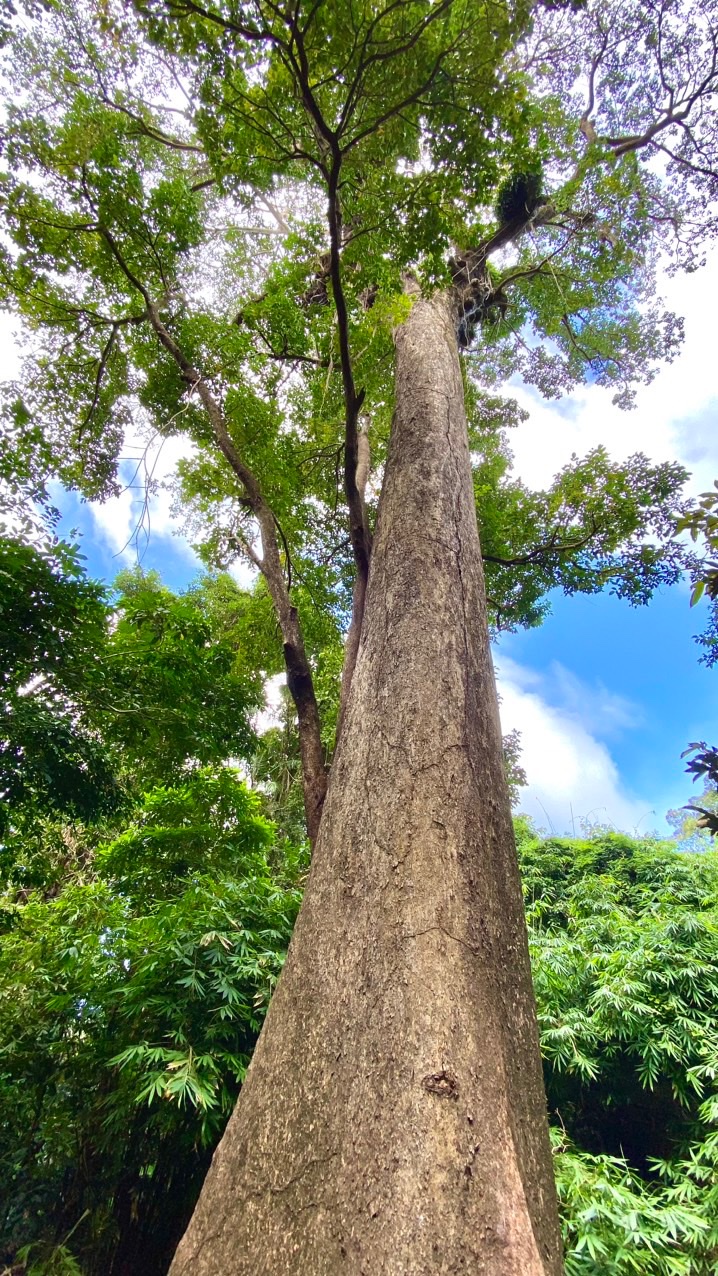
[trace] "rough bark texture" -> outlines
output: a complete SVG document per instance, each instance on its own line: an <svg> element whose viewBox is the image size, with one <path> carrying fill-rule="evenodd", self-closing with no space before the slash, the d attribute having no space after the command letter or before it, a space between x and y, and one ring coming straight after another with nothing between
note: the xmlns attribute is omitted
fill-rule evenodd
<svg viewBox="0 0 718 1276"><path fill-rule="evenodd" d="M454 324L446 297L417 303L397 337L397 409L379 514L359 654L307 890L286 963L237 1108L211 1166L195 1215L175 1257L170 1276L455 1276L557 1276L562 1264L522 902L505 783Z"/></svg>

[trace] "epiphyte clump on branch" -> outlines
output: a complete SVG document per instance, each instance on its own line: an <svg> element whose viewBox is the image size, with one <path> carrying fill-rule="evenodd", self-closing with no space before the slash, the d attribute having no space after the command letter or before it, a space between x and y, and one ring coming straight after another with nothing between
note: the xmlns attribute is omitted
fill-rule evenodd
<svg viewBox="0 0 718 1276"><path fill-rule="evenodd" d="M514 222L529 219L546 201L543 192L543 179L540 171L514 173L501 185L496 200L495 211L501 226Z"/></svg>

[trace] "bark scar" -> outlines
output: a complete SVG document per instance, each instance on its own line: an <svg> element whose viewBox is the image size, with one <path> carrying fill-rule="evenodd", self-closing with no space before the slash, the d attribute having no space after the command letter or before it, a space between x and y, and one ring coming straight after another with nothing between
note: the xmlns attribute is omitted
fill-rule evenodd
<svg viewBox="0 0 718 1276"><path fill-rule="evenodd" d="M458 1083L454 1075L446 1070L433 1074L429 1074L423 1078L421 1083L424 1090L429 1093L445 1098L458 1099L459 1093Z"/></svg>

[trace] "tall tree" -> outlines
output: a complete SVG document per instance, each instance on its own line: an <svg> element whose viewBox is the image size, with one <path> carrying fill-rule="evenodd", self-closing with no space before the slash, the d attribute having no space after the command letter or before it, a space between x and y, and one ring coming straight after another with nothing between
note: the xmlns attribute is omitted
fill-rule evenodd
<svg viewBox="0 0 718 1276"><path fill-rule="evenodd" d="M288 685L297 709L308 831L315 845L312 875L290 955L240 1102L173 1270L454 1270L556 1272L561 1266L520 895L504 784L474 499L464 400L477 418L491 407L478 387L516 368L550 394L582 377L616 385L620 402L677 347L681 327L654 302L656 253L672 233L676 264L695 266L715 180L716 37L708 5L598 4L579 11L413 0L348 7L152 0L138 4L139 26L123 11L65 6L28 37L21 29L11 57L19 104L10 111L5 211L13 246L4 251L8 296L42 332L42 355L26 371L22 411L41 422L60 474L95 494L111 490L126 416L144 413L165 434L183 427L198 445L182 479L198 507L220 504L210 548L220 555L242 552L261 572L281 630ZM637 601L680 568L649 536L674 501L681 474L640 463L623 478L596 457L603 484L578 462L544 501L548 524L537 527L529 495L501 483L501 463L477 468L497 545L486 564L505 591L489 605L499 624L538 618L542 590L531 570L571 590L605 582ZM325 814L326 770L313 666L349 619L338 746ZM372 441L374 482L384 473L375 527L368 453ZM310 637L312 609L323 606L323 622ZM498 457L495 433L483 459Z"/></svg>

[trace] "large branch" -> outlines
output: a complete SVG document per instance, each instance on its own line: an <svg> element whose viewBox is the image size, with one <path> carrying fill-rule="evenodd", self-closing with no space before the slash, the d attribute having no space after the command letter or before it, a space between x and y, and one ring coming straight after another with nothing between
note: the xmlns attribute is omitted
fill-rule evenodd
<svg viewBox="0 0 718 1276"><path fill-rule="evenodd" d="M142 135L161 144L169 149L187 153L192 153L205 156L205 152L202 146L172 136L152 124L126 106L116 100L102 88L101 100L110 108L124 115L132 121Z"/></svg>
<svg viewBox="0 0 718 1276"><path fill-rule="evenodd" d="M598 526L594 525L592 529L582 537L571 541L559 541L559 532L557 531L545 542L525 554L511 557L505 557L484 553L482 557L484 563L491 563L508 568L533 564L557 554L566 554L584 548L600 532Z"/></svg>
<svg viewBox="0 0 718 1276"><path fill-rule="evenodd" d="M191 14L201 18L208 23L218 27L223 31L231 32L251 42L277 44L276 36L270 31L263 27L250 25L225 16L192 0L167 0L166 6L169 12L177 16L185 16ZM142 0L138 0L138 7L141 12L148 12L146 6L142 4Z"/></svg>
<svg viewBox="0 0 718 1276"><path fill-rule="evenodd" d="M367 592L368 574L358 572L354 583L352 603L352 614L346 641L341 683L340 700L336 738L337 744L341 733L358 653ZM370 451L368 433L365 428L358 433L356 483L365 518L365 492L370 470Z"/></svg>
<svg viewBox="0 0 718 1276"><path fill-rule="evenodd" d="M349 335L348 311L341 270L342 236L342 219L339 191L342 157L337 132L331 129L324 118L311 86L309 62L304 41L304 32L290 16L287 21L292 38L289 59L305 108L314 128L318 143L331 159L328 174L328 200L327 213L330 237L329 274L336 312L345 410L344 485L349 514L349 531L358 575L366 580L368 576L371 541L363 498L357 486L357 469L359 462L358 422L365 391L357 391L354 377Z"/></svg>
<svg viewBox="0 0 718 1276"><path fill-rule="evenodd" d="M676 126L686 128L686 122L695 106L716 93L718 86L718 43L714 32L712 38L713 49L710 63L700 80L678 86L669 82L664 64L663 45L663 9L658 15L657 34L657 61L662 89L665 95L665 105L657 109L657 118L641 131L623 135L603 136L598 134L591 118L596 102L596 76L609 46L609 36L605 32L600 46L592 60L589 71L587 104L579 123L579 128L588 143L600 142L616 157L638 151L653 145L663 149L656 140L663 132ZM675 162L693 168L690 162L679 156L671 155ZM715 177L716 173L711 170L708 175Z"/></svg>
<svg viewBox="0 0 718 1276"><path fill-rule="evenodd" d="M612 151L614 155L619 156L645 148L664 130L685 121L689 114L693 101L691 100L682 110L675 112L671 111L655 122L641 134L605 138L601 139Z"/></svg>
<svg viewBox="0 0 718 1276"><path fill-rule="evenodd" d="M287 60L316 136L317 143L327 165L327 214L330 238L330 246L328 270L336 312L345 415L344 428L344 488L349 516L349 532L357 573L354 597L352 628L360 630L371 550L371 537L363 494L357 480L360 463L359 416L364 398L364 390L356 390L349 334L348 307L344 290L341 264L342 246L342 216L339 192L342 158L338 133L329 126L324 117L311 85L309 61L305 45L305 33L294 17L288 16L286 20L292 39L286 51Z"/></svg>
<svg viewBox="0 0 718 1276"><path fill-rule="evenodd" d="M392 3L382 12L376 15L367 32L356 72L347 92L338 130L339 136L344 133L354 112L368 71L374 64L385 62L410 51L414 48L429 25L442 16L453 5L453 0L440 0L430 12L401 43L391 45L389 49L377 49L369 54L373 29L394 9L401 6ZM426 80L398 103L393 104L380 117L376 117L368 127L349 141L344 150L349 149L419 98L432 85L440 65L453 49L454 45L442 50Z"/></svg>
<svg viewBox="0 0 718 1276"><path fill-rule="evenodd" d="M349 532L358 574L364 577L368 576L371 541L363 498L357 484L357 471L359 463L359 416L364 398L364 390L357 391L354 379L349 334L348 312L341 271L341 244L342 225L338 186L340 162L335 162L331 172L328 196L328 215L330 235L329 274L336 311L345 409L344 486L349 513Z"/></svg>

